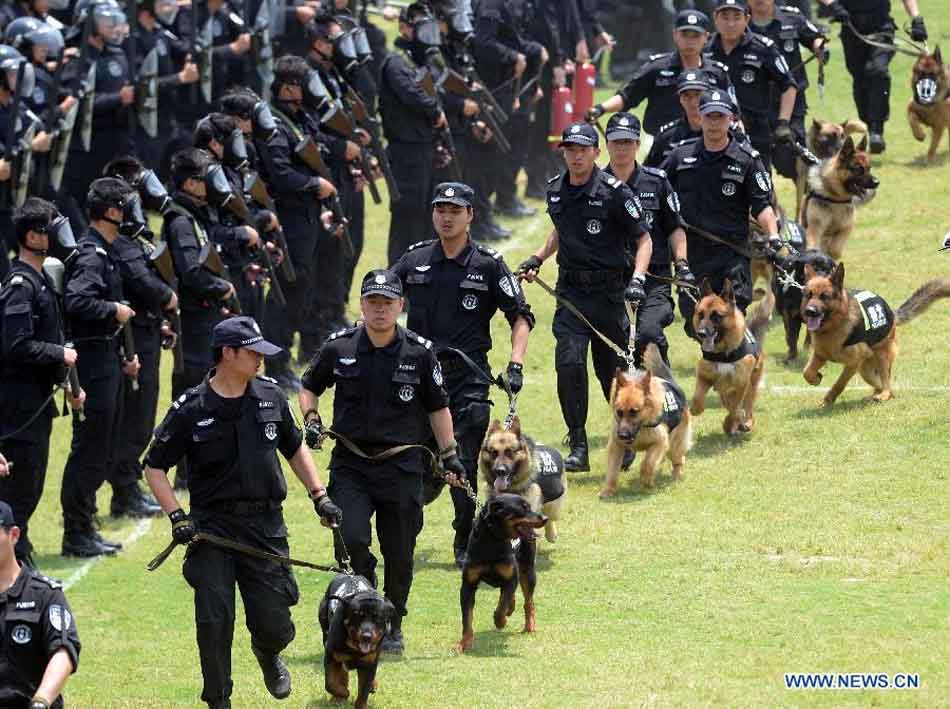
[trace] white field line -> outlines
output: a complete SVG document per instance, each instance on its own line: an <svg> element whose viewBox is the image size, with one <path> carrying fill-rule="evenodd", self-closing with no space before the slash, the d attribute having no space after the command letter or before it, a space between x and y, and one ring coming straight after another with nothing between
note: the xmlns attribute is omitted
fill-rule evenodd
<svg viewBox="0 0 950 709"><path fill-rule="evenodd" d="M86 576L92 567L107 557L101 556L91 558L86 561L69 576L63 583L63 589L67 591ZM123 551L129 548L149 530L152 522L153 521L149 518L139 520L132 532L125 538L121 540L123 547Z"/></svg>
<svg viewBox="0 0 950 709"><path fill-rule="evenodd" d="M794 395L804 393L827 392L831 387L816 387L801 385L773 385L766 387L769 393ZM940 385L928 386L900 385L896 385L891 388L896 394L902 391L919 392L950 392L950 386L942 386ZM871 388L867 386L849 386L848 389L862 389L871 392Z"/></svg>

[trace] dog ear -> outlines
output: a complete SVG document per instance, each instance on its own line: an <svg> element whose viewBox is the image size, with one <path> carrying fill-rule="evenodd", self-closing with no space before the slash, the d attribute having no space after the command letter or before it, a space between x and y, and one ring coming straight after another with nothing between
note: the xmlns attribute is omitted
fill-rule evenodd
<svg viewBox="0 0 950 709"><path fill-rule="evenodd" d="M834 287L837 291L842 291L844 283L845 271L843 262L838 263L831 275L831 280Z"/></svg>
<svg viewBox="0 0 950 709"><path fill-rule="evenodd" d="M812 130L817 133L821 131L822 126L821 122L817 119L813 117L812 126Z"/></svg>
<svg viewBox="0 0 950 709"><path fill-rule="evenodd" d="M623 387L627 382L627 378L626 373L624 369L618 366L615 370L614 377L617 381L618 387Z"/></svg>
<svg viewBox="0 0 950 709"><path fill-rule="evenodd" d="M651 390L652 374L650 370L645 370L644 374L640 379L639 383L641 387L646 394L650 394Z"/></svg>
<svg viewBox="0 0 950 709"><path fill-rule="evenodd" d="M856 147L857 152L867 152L868 146L868 138L867 134L862 136L861 140Z"/></svg>
<svg viewBox="0 0 950 709"><path fill-rule="evenodd" d="M494 419L491 424L488 430L489 434L493 433L502 429L502 425L499 419Z"/></svg>
<svg viewBox="0 0 950 709"><path fill-rule="evenodd" d="M713 294L713 290L711 286L708 276L704 276L702 282L701 286L702 290L701 292L703 297Z"/></svg>
<svg viewBox="0 0 950 709"><path fill-rule="evenodd" d="M721 298L729 304L735 306L735 296L731 279L725 279L721 295Z"/></svg>
<svg viewBox="0 0 950 709"><path fill-rule="evenodd" d="M838 161L841 162L847 162L855 154L855 146L851 135L849 133L845 139L839 152Z"/></svg>
<svg viewBox="0 0 950 709"><path fill-rule="evenodd" d="M941 51L939 45L937 45L934 51L933 56L934 59L938 65L942 65L942 58Z"/></svg>
<svg viewBox="0 0 950 709"><path fill-rule="evenodd" d="M520 419L517 415L513 417L511 425L509 430L517 437L520 438L521 436L521 432Z"/></svg>
<svg viewBox="0 0 950 709"><path fill-rule="evenodd" d="M804 268L805 280L806 282L814 278L818 275L815 269L811 263L805 263Z"/></svg>

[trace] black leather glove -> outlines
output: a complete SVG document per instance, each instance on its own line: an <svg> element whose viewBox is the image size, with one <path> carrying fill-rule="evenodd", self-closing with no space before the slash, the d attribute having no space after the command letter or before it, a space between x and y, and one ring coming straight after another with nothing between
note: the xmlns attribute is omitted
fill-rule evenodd
<svg viewBox="0 0 950 709"><path fill-rule="evenodd" d="M193 519L180 508L169 514L169 518L172 525L172 536L175 542L182 544L189 544L199 532Z"/></svg>
<svg viewBox="0 0 950 709"><path fill-rule="evenodd" d="M916 42L926 42L928 38L927 30L922 16L919 15L912 18L910 34L912 40Z"/></svg>
<svg viewBox="0 0 950 709"><path fill-rule="evenodd" d="M849 21L850 15L847 9L842 6L838 0L836 0L827 6L827 10L833 22L845 23Z"/></svg>
<svg viewBox="0 0 950 709"><path fill-rule="evenodd" d="M776 126L774 133L775 142L778 144L789 144L793 142L794 138L788 119L779 119Z"/></svg>
<svg viewBox="0 0 950 709"><path fill-rule="evenodd" d="M590 123L593 123L599 119L605 112L603 106L599 104L596 104L590 109L586 112L585 116L585 120Z"/></svg>
<svg viewBox="0 0 950 709"><path fill-rule="evenodd" d="M634 303L638 303L646 298L644 286L645 280L645 276L641 274L635 274L624 291L624 298L627 302Z"/></svg>
<svg viewBox="0 0 950 709"><path fill-rule="evenodd" d="M820 63L825 64L829 61L831 53L827 41L820 45L818 49L814 52Z"/></svg>
<svg viewBox="0 0 950 709"><path fill-rule="evenodd" d="M322 519L327 521L332 526L338 526L341 524L343 515L342 511L330 498L324 489L322 495L313 499L315 509L318 516Z"/></svg>
<svg viewBox="0 0 950 709"><path fill-rule="evenodd" d="M697 280L690 268L688 261L684 259L678 259L675 264L675 279L689 286L697 286Z"/></svg>
<svg viewBox="0 0 950 709"><path fill-rule="evenodd" d="M509 362L506 372L506 376L509 388L512 394L518 394L523 387L524 381L523 364L514 362Z"/></svg>
<svg viewBox="0 0 950 709"><path fill-rule="evenodd" d="M319 450L321 447L321 441L324 431L320 417L318 415L305 422L305 441L308 447L314 450Z"/></svg>
<svg viewBox="0 0 950 709"><path fill-rule="evenodd" d="M519 273L525 273L529 271L539 271L543 262L536 255L532 255L520 264L518 270Z"/></svg>
<svg viewBox="0 0 950 709"><path fill-rule="evenodd" d="M444 472L454 474L460 482L467 479L467 473L456 452L449 453L451 454L443 456L441 461Z"/></svg>

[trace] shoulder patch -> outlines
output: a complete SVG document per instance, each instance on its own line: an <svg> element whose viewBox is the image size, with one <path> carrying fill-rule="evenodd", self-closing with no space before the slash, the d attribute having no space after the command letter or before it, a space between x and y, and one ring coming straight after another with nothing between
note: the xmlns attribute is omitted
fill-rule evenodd
<svg viewBox="0 0 950 709"><path fill-rule="evenodd" d="M412 331L407 329L405 331L408 338L430 350L432 349L432 342Z"/></svg>
<svg viewBox="0 0 950 709"><path fill-rule="evenodd" d="M659 168L652 167L641 165L640 167L648 174L654 175L663 178L667 178L667 173L663 170Z"/></svg>
<svg viewBox="0 0 950 709"><path fill-rule="evenodd" d="M546 184L551 184L553 183L561 177L561 176L560 172L546 182L548 183Z"/></svg>
<svg viewBox="0 0 950 709"><path fill-rule="evenodd" d="M55 590L62 588L62 583L57 580L53 579L41 574L36 573L33 577L34 580L41 582L46 585L50 588Z"/></svg>
<svg viewBox="0 0 950 709"><path fill-rule="evenodd" d="M343 336L353 334L357 329L356 327L351 327L349 328L345 328L337 331L328 336L327 341L331 341Z"/></svg>
<svg viewBox="0 0 950 709"><path fill-rule="evenodd" d="M728 65L718 60L712 59L711 63L716 66L720 69L728 73Z"/></svg>
<svg viewBox="0 0 950 709"><path fill-rule="evenodd" d="M766 36L762 35L756 35L756 37L765 47L770 47L774 45L774 41L770 38Z"/></svg>
<svg viewBox="0 0 950 709"><path fill-rule="evenodd" d="M257 375L257 379L259 379L276 385L278 384L277 380L269 376L263 375Z"/></svg>
<svg viewBox="0 0 950 709"><path fill-rule="evenodd" d="M799 8L795 6L789 5L780 6L780 10L790 13L795 14L802 14Z"/></svg>
<svg viewBox="0 0 950 709"><path fill-rule="evenodd" d="M434 243L437 240L433 239L425 240L417 242L409 246L405 251L409 252L427 245Z"/></svg>
<svg viewBox="0 0 950 709"><path fill-rule="evenodd" d="M656 53L658 54L653 54L648 56L648 61L652 62L662 58L669 55L667 54L669 53Z"/></svg>
<svg viewBox="0 0 950 709"><path fill-rule="evenodd" d="M476 243L476 247L480 252L484 253L489 256L496 260L500 260L502 256L498 251L490 247L480 243Z"/></svg>

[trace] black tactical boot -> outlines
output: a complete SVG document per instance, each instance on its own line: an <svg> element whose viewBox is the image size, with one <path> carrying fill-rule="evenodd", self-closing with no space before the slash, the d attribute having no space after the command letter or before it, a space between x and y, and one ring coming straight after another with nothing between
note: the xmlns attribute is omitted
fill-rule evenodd
<svg viewBox="0 0 950 709"><path fill-rule="evenodd" d="M392 627L389 633L383 639L380 644L380 652L392 655L402 655L405 649L403 634L400 627Z"/></svg>
<svg viewBox="0 0 950 709"><path fill-rule="evenodd" d="M209 709L231 709L231 704L229 698L224 698L209 702L208 703Z"/></svg>
<svg viewBox="0 0 950 709"><path fill-rule="evenodd" d="M137 482L123 487L117 487L113 489L113 495L110 506L110 515L115 518L125 516L136 518L158 517L163 515L163 511L155 499L149 494L144 493Z"/></svg>
<svg viewBox="0 0 950 709"><path fill-rule="evenodd" d="M265 685L271 695L278 699L283 699L291 695L291 677L287 666L278 654L260 650L252 644L252 650L261 668Z"/></svg>
<svg viewBox="0 0 950 709"><path fill-rule="evenodd" d="M104 544L96 539L97 532L72 530L64 533L61 552L62 556L85 557L94 557L104 555L115 555L118 551L118 547Z"/></svg>
<svg viewBox="0 0 950 709"><path fill-rule="evenodd" d="M586 432L583 428L571 430L568 435L570 451L569 455L564 459L565 470L569 472L585 472L590 470L588 454L588 445Z"/></svg>
<svg viewBox="0 0 950 709"><path fill-rule="evenodd" d="M886 144L883 135L883 124L878 123L870 125L869 143L869 147L871 154L882 154L886 149Z"/></svg>

